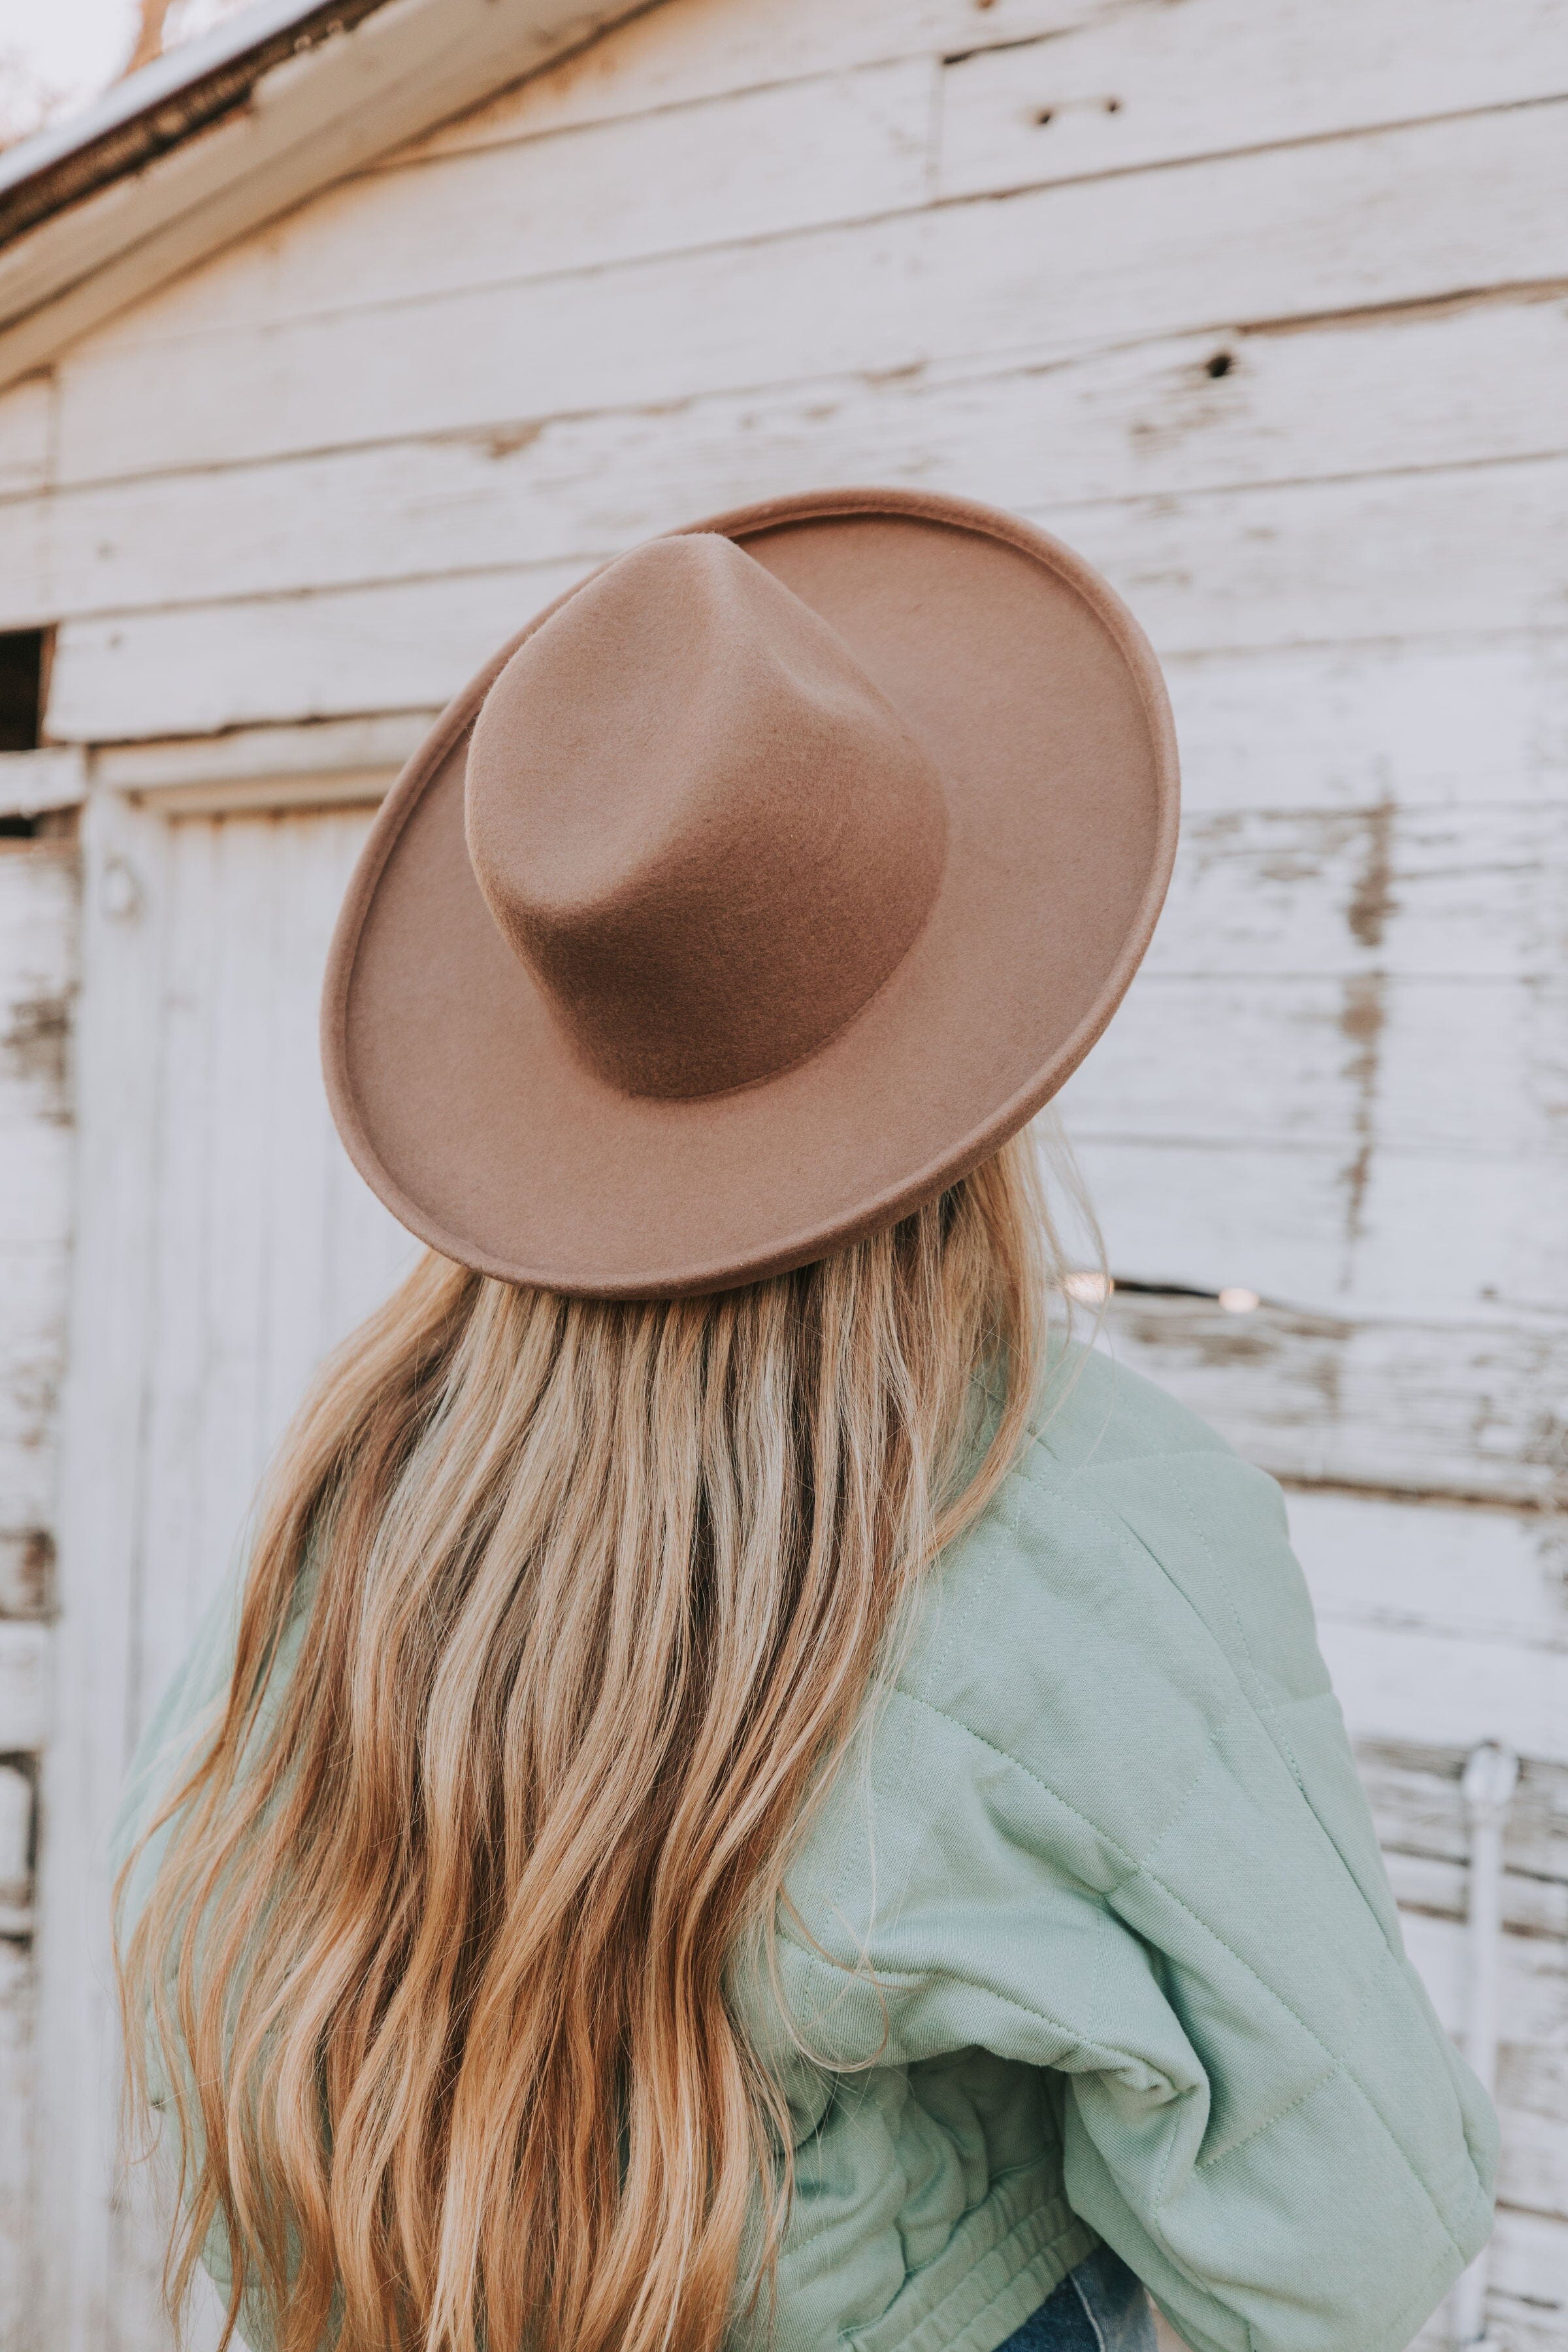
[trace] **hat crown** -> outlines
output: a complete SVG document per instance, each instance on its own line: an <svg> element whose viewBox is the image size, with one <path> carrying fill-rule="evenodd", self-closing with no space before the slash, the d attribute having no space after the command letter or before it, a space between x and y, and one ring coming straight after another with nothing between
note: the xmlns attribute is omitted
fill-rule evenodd
<svg viewBox="0 0 1568 2352"><path fill-rule="evenodd" d="M715 1095L774 1075L809 1057L848 1024L901 961L926 923L941 882L948 837L944 792L935 764L830 625L726 537L695 532L652 541L606 567L532 632L495 677L476 720L468 761L465 825L470 862L491 915L515 954L530 968L581 1057L624 1094L678 1098Z"/></svg>

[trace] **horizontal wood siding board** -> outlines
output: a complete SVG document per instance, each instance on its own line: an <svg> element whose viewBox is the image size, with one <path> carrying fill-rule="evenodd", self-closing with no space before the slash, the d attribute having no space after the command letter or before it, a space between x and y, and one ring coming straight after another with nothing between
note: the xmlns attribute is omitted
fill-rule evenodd
<svg viewBox="0 0 1568 2352"><path fill-rule="evenodd" d="M1344 1157L1375 1136L1380 1150L1452 1154L1486 1161L1531 1154L1568 1160L1568 973L1503 979L1462 970L1452 978L1372 971L1318 975L1310 970L1193 973L1201 909L1178 903L1168 949L1179 968L1142 974L1121 1016L1063 1095L1075 1135L1310 1148ZM1552 1286L1550 1236L1541 1232L1520 1237L1539 1303L1568 1305L1568 1293Z"/></svg>
<svg viewBox="0 0 1568 2352"><path fill-rule="evenodd" d="M43 373L25 378L0 392L0 495L26 494L47 485L50 476L53 449L53 380Z"/></svg>
<svg viewBox="0 0 1568 2352"><path fill-rule="evenodd" d="M1369 1626L1331 1618L1321 1628L1323 1651L1348 1720L1360 1731L1389 1739L1436 1738L1470 1748L1488 1740L1503 1741L1532 1758L1568 1764L1568 1650L1406 1627Z"/></svg>
<svg viewBox="0 0 1568 2352"><path fill-rule="evenodd" d="M1544 1513L1455 1507L1321 1490L1291 1491L1289 1505L1292 1538L1307 1571L1321 1620L1510 1643L1568 1654L1568 1523ZM1568 1772L1542 1766L1540 1778L1527 1772L1510 1816L1510 1838L1538 1834L1546 1848L1555 1838L1568 1839ZM1435 1726L1425 1760L1408 1748L1394 1750L1415 1773L1424 1805L1441 1801L1444 1821L1458 1822L1460 1750L1444 1748ZM1426 1850L1457 1860L1464 1850L1449 1842ZM1534 1870L1542 1864L1510 1844L1519 1868ZM1413 1651L1412 1682L1422 1671ZM1563 1851L1562 1874L1568 1880L1568 1852Z"/></svg>
<svg viewBox="0 0 1568 2352"><path fill-rule="evenodd" d="M1247 654L1168 656L1164 663L1182 747L1184 823L1205 814L1321 809L1373 811L1388 803L1432 811L1493 797L1503 809L1525 801L1560 809L1568 761L1568 637L1487 633L1465 640L1268 648Z"/></svg>
<svg viewBox="0 0 1568 2352"><path fill-rule="evenodd" d="M1560 631L1563 614L1563 549L1568 546L1568 457L1500 468L1079 508L1034 509L1034 517L1098 563L1124 593L1164 656L1430 638L1463 640L1481 632ZM493 566L455 535L445 558L484 565L354 586L66 621L58 635L49 725L66 741L151 733L207 732L225 726L392 709L444 698L499 639L619 542L520 565L515 541ZM299 641L316 648L314 660L300 659Z"/></svg>
<svg viewBox="0 0 1568 2352"><path fill-rule="evenodd" d="M1463 1867L1469 1855L1469 1837L1460 1785L1467 1753L1463 1748L1445 1748L1426 1741L1399 1742L1363 1738L1357 1741L1357 1762L1383 1844L1392 1852ZM1506 1829L1505 1852L1509 1878L1546 1889L1568 1884L1568 1767L1526 1758ZM1441 1505L1395 1505L1373 1497L1351 1497L1351 1507L1366 1513L1405 1510L1415 1516L1451 1516ZM1566 2047L1559 2063L1564 2095L1568 2099L1568 2051ZM1292 1526L1300 1538L1297 1507L1306 1497L1291 1496ZM1512 1515L1477 1511L1464 1516L1511 1518ZM1550 1522L1540 1517L1535 1523L1552 1534Z"/></svg>
<svg viewBox="0 0 1568 2352"><path fill-rule="evenodd" d="M1032 42L1013 41L953 58L944 69L938 186L942 194L969 194L1149 166L1185 158L1521 102L1568 93L1568 39L1560 13L1543 0L1519 0L1481 16L1464 0L1437 0L1423 13L1423 39L1414 43L1397 14L1348 0L1259 11L1247 0L1201 0L1181 11L1144 5Z"/></svg>
<svg viewBox="0 0 1568 2352"><path fill-rule="evenodd" d="M556 275L916 209L927 200L934 59L916 58L741 92L721 100L428 160L415 167L347 179L166 292L154 308L158 340L340 312L349 287L356 309L449 291L460 238L458 283L510 285L528 276ZM141 343L152 320L132 314L110 335Z"/></svg>
<svg viewBox="0 0 1568 2352"><path fill-rule="evenodd" d="M1380 1147L1373 1127L1363 1146L1316 1148L1299 1142L1213 1141L1181 1129L1149 1137L1087 1130L1070 1122L1068 1131L1091 1189L1114 1269L1125 1279L1212 1293L1228 1287L1250 1290L1310 1316L1422 1324L1445 1334L1466 1320L1516 1335L1527 1349L1563 1330L1563 1259L1550 1227L1564 1181L1560 1159L1527 1158L1513 1161ZM1542 1400L1550 1415L1559 1400Z"/></svg>
<svg viewBox="0 0 1568 2352"><path fill-rule="evenodd" d="M1470 1881L1468 1863L1439 1861L1395 1853L1385 1856L1392 1883L1400 1904L1409 1910L1462 1920L1468 1916ZM1510 1932L1568 1938L1568 1881L1559 1875L1544 1879L1510 1870L1505 1875L1501 1891L1503 1925Z"/></svg>
<svg viewBox="0 0 1568 2352"><path fill-rule="evenodd" d="M1500 2014L1508 2021L1508 2031L1516 2042L1552 2044L1559 2039L1568 2000L1568 1949L1560 1939L1508 1935L1500 1939ZM1444 2025L1454 2035L1462 2032L1468 1973L1468 1939L1461 1923L1407 1911L1403 1919L1405 1944Z"/></svg>
<svg viewBox="0 0 1568 2352"><path fill-rule="evenodd" d="M1249 1458L1286 1480L1562 1507L1568 1506L1568 1416L1557 1401L1568 1396L1568 1337L1547 1320L1537 1330L1493 1324L1365 1320L1267 1307L1241 1318L1199 1301L1120 1296L1110 1309L1111 1341L1121 1359L1163 1383L1220 1429Z"/></svg>
<svg viewBox="0 0 1568 2352"><path fill-rule="evenodd" d="M1354 816L1363 827L1376 822L1387 803L1429 813L1451 812L1474 803L1482 780L1494 793L1502 824L1521 806L1542 810L1551 824L1563 803L1561 775L1568 757L1568 637L1502 635L1470 642L1270 649L1253 653L1169 657L1165 666L1183 746L1184 825L1191 831L1212 816L1252 821L1308 812ZM126 742L97 755L106 781L127 791L230 774L235 746L253 775L299 769L301 752L293 745L275 761L270 742L365 726L398 730L394 759L406 755L431 710L426 702L415 712L312 721L302 728L267 722L218 735ZM323 765L368 763L333 755Z"/></svg>
<svg viewBox="0 0 1568 2352"><path fill-rule="evenodd" d="M1180 167L1162 176L1157 201L1141 173L781 237L744 252L708 251L495 286L279 324L174 339L202 363L171 370L150 303L132 341L100 336L60 368L59 471L62 479L486 425L509 416L592 408L610 380L622 404L662 402L860 369L885 370L1028 346L1049 352L1442 298L1496 283L1568 281L1568 109L1546 106Z"/></svg>
<svg viewBox="0 0 1568 2352"><path fill-rule="evenodd" d="M530 82L501 93L389 158L389 169L421 156L457 152L583 124L605 122L796 79L817 77L913 56L937 60L973 51L981 44L1004 44L1068 33L1117 16L1127 0L859 0L852 9L838 0L795 0L784 10L773 0L663 0L618 28L613 41L591 44Z"/></svg>
<svg viewBox="0 0 1568 2352"><path fill-rule="evenodd" d="M1520 300L1359 324L1331 323L1289 335L1186 336L1057 360L879 378L853 374L739 396L700 397L657 414L616 407L562 417L510 417L467 434L76 484L14 502L7 512L7 610L21 617L83 614L438 573L448 567L589 557L769 489L870 480L953 489L1068 519L1096 504L1313 484L1431 468L1479 467L1477 495L1491 506L1487 535L1506 546L1520 490L1490 471L1502 460L1549 457L1568 449L1568 425L1541 400L1541 384L1568 364L1568 300ZM1395 410L1383 394L1391 378L1410 385ZM1418 485L1401 493L1405 517L1420 505ZM1316 537L1333 533L1348 488ZM1388 551L1393 563L1407 545L1408 521ZM1437 515L1457 487L1433 486Z"/></svg>
<svg viewBox="0 0 1568 2352"><path fill-rule="evenodd" d="M0 1754L36 1751L46 1746L52 1722L52 1645L50 1630L46 1626L8 1620L0 1621Z"/></svg>
<svg viewBox="0 0 1568 2352"><path fill-rule="evenodd" d="M1492 2284L1500 2314L1508 2321L1540 2331L1535 2341L1560 2344L1568 2323L1568 2225L1555 2219L1507 2210L1500 2213L1491 2258Z"/></svg>
<svg viewBox="0 0 1568 2352"><path fill-rule="evenodd" d="M578 123L595 122L909 54L942 57L952 80L942 164L952 185L967 168L983 186L988 151L1023 144L1026 173L1125 168L1128 156L1146 161L1249 142L1306 136L1534 98L1568 84L1562 22L1549 0L1507 0L1481 22L1463 0L1442 0L1424 17L1430 41L1413 45L1395 16L1346 0L1278 8L1262 19L1240 0L1201 0L1167 19L1165 0L865 0L850 10L829 0L798 0L785 12L763 0L674 0L663 8L417 142L416 154L454 152ZM1068 150L1065 166L1040 142L1021 138L1054 98Z"/></svg>
<svg viewBox="0 0 1568 2352"><path fill-rule="evenodd" d="M552 126L544 86L530 85L541 122L535 136L420 152L417 163L348 179L219 263L188 278L110 334L142 341L327 315L342 308L348 284L356 307L538 277L920 210L931 197L927 150L935 60L927 55L762 85L595 126ZM1468 117L1521 96L1537 104L1568 89L1568 44L1536 7L1537 41L1510 53L1489 23L1485 43L1433 37L1427 105L1380 104L1335 37L1340 19L1361 21L1384 57L1385 90L1404 44L1379 15L1340 0L1318 24L1319 86L1275 76L1270 89L1292 97L1237 117L1246 98L1191 47L1195 28L1185 21L1163 28L1189 56L1210 101L1197 108L1159 59L1147 9L1100 25L1067 47L1054 36L1033 52L1011 45L951 62L943 77L937 196L963 199L1268 148L1283 139L1388 128L1434 116ZM1086 47L1142 56L1162 103L1108 103L1103 72L1094 96L1063 101L1042 128L1039 102L1003 94L1047 73L1097 73ZM1252 78L1278 57L1279 27L1272 23L1252 36ZM1478 76L1467 50L1483 47L1502 68ZM1245 15L1245 0L1209 0L1207 14ZM1361 123L1344 119L1347 80L1362 99ZM1446 0L1446 11L1471 28L1460 0ZM455 270L453 231L466 232ZM1556 68L1542 81L1542 50Z"/></svg>

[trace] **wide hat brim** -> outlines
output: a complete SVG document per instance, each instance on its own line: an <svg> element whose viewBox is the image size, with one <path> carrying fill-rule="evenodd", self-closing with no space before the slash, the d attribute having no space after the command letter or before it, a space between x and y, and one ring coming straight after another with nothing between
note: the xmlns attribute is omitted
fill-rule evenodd
<svg viewBox="0 0 1568 2352"><path fill-rule="evenodd" d="M1046 533L971 501L884 490L839 490L751 506L688 527L728 536L830 623L934 759L947 792L950 847L926 928L876 994L826 1046L778 1076L720 1095L676 1100L621 1093L584 1062L490 915L467 856L463 794L468 742L484 695L506 661L563 598L501 648L442 715L379 811L346 896L330 955L321 1015L327 1093L346 1149L365 1181L403 1224L446 1256L511 1282L605 1297L653 1297L718 1291L815 1261L905 1214L987 1158L1062 1086L1105 1028L1146 949L1168 885L1178 826L1177 760L1168 702L1152 651L1126 607L1091 567Z"/></svg>

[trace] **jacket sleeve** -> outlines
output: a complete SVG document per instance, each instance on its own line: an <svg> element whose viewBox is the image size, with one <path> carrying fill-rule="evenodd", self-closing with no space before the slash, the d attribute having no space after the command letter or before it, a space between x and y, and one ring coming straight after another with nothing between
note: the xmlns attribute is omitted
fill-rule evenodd
<svg viewBox="0 0 1568 2352"><path fill-rule="evenodd" d="M1112 1710L1102 1716L1103 1761L1118 1748L1142 1758L1117 1833L1119 1873L1100 1892L1104 1934L1136 1940L1163 2001L1172 2044L1192 2053L1153 2095L1119 2067L1074 2066L1063 2102L1067 2187L1072 2204L1131 2265L1196 2352L1401 2352L1488 2236L1497 2136L1489 2104L1454 2051L1402 1948L1399 1922L1274 1485L1218 1445L1079 1473L1063 1488L1063 1507L1109 1528L1134 1587L1142 1648L1129 1678L1163 1674L1174 1696L1163 1763Z"/></svg>

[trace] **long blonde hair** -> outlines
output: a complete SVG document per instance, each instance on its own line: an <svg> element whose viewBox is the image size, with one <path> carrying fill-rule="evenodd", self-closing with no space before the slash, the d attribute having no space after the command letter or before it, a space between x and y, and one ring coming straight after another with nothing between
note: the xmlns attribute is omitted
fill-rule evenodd
<svg viewBox="0 0 1568 2352"><path fill-rule="evenodd" d="M279 1454L260 1506L224 1712L152 1825L169 1828L147 1905L124 1937L121 1972L131 2092L145 2120L151 2079L172 2105L182 2177L164 2287L177 2313L214 2224L226 2236L233 2277L225 2344L239 2321L298 2352L716 2352L738 2304L764 2287L789 2190L788 2110L737 2021L725 1971L744 1937L770 1934L790 1855L851 1738L919 1570L984 1503L1015 1454L1042 1368L1047 1235L1029 1144L1021 1140L900 1224L801 1271L710 1298L609 1304L511 1287L431 1256L327 1367ZM979 1430L974 1374L990 1367L1002 1406Z"/></svg>

